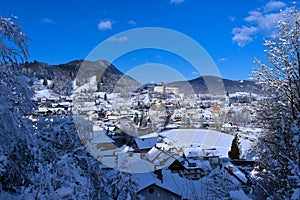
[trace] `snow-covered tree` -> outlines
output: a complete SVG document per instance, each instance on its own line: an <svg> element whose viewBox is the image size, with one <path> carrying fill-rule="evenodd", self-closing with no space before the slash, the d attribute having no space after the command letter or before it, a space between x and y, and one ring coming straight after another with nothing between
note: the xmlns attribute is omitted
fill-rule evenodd
<svg viewBox="0 0 300 200"><path fill-rule="evenodd" d="M41 199L106 199L110 196L107 187L107 178L104 171L101 168L101 164L94 158L90 154L82 145L71 117L68 116L63 118L61 117L54 118L51 120L46 118L42 118L37 122L38 131L37 135L38 141L36 146L37 150L37 154L36 158L38 179L36 179L35 183L28 187L26 192L31 193L34 198Z"/></svg>
<svg viewBox="0 0 300 200"><path fill-rule="evenodd" d="M9 19L0 18L0 32L2 35L0 42L0 60L1 64L0 71L0 169L0 199L112 199L116 198L121 199L125 197L137 199L134 183L128 174L124 175L120 172L112 180L106 170L102 169L102 164L92 156L83 146L76 130L72 116L60 117L44 117L40 116L39 120L35 122L31 121L29 117L33 114L36 105L31 101L32 91L29 85L30 78L19 73L18 68L8 66L8 64L13 64L18 61L19 56L28 56L25 36L20 32L21 28ZM117 184L110 184L111 182L120 183L116 189ZM9 47L9 42L14 43ZM15 48L19 48L20 52Z"/></svg>
<svg viewBox="0 0 300 200"><path fill-rule="evenodd" d="M242 188L240 182L236 180L236 178L229 173L225 168L220 168L218 167L213 170L210 174L202 178L201 182L205 183L204 186L206 192L202 193L202 195L206 195L199 198L196 199L230 199L230 191L234 191L238 190Z"/></svg>
<svg viewBox="0 0 300 200"><path fill-rule="evenodd" d="M27 47L27 37L23 34L19 25L12 21L12 19L0 17L0 73L0 89L1 93L0 98L0 153L0 193L4 192L17 193L22 193L24 188L29 186L32 183L35 172L35 157L34 148L36 139L32 132L32 124L30 120L26 118L26 114L31 113L34 106L31 100L31 90L25 77L20 75L16 69L12 69L6 65L16 63L20 59L27 58L28 54Z"/></svg>
<svg viewBox="0 0 300 200"><path fill-rule="evenodd" d="M24 58L27 59L29 55L27 42L29 39L22 31L21 27L16 23L14 21L18 18L14 16L12 17L14 18L5 18L1 16L0 17L0 64L11 63L17 62L19 58L23 61Z"/></svg>
<svg viewBox="0 0 300 200"><path fill-rule="evenodd" d="M300 133L299 129L300 121L300 15L295 3L293 7L281 12L281 19L277 22L276 31L270 39L265 40L265 43L267 60L256 60L257 67L254 71L254 76L258 82L269 93L271 97L265 100L265 104L260 116L260 120L265 126L265 133L257 144L258 158L264 169L259 175L260 187L266 196L277 197L281 199L299 198L299 188L297 193L297 189L300 185L300 144Z"/></svg>
<svg viewBox="0 0 300 200"><path fill-rule="evenodd" d="M48 82L46 78L43 79L43 84L44 86L48 86Z"/></svg>
<svg viewBox="0 0 300 200"><path fill-rule="evenodd" d="M24 116L28 113L32 112L33 104L30 98L31 96L31 91L27 83L27 81L24 76L19 76L19 73L14 69L5 66L0 69L0 89L1 93L0 98L0 156L0 194L1 192L1 187L4 191L17 193L22 192L22 188L31 184L34 173L34 153L35 137L32 133L32 124L30 120Z"/></svg>
<svg viewBox="0 0 300 200"><path fill-rule="evenodd" d="M102 164L90 154L82 144L78 135L72 118L68 116L63 118L59 117L52 120L45 119L41 119L38 124L39 130L38 136L39 140L38 147L38 163L39 178L32 188L32 193L39 199L126 199L127 197L131 199L138 199L135 181L132 179L130 174L126 174L115 170L111 170L107 171L102 168Z"/></svg>
<svg viewBox="0 0 300 200"><path fill-rule="evenodd" d="M132 178L131 174L120 172L115 170L113 171L112 171L107 174L109 178L108 177L108 182L111 187L110 188L111 198L119 200L137 200L141 198L137 195L137 190L138 190L137 186L137 182L136 180Z"/></svg>

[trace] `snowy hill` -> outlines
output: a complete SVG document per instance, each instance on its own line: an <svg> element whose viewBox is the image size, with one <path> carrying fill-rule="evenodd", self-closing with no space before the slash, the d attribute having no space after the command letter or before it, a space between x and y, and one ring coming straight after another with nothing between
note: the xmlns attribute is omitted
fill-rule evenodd
<svg viewBox="0 0 300 200"><path fill-rule="evenodd" d="M36 78L42 80L49 80L53 83L47 82L48 87L58 94L63 95L70 95L72 92L75 79L76 86L80 86L84 84L90 80L93 76L97 77L93 84L96 86L99 91L108 92L112 92L115 88L115 86L120 80L127 85L135 88L139 87L140 84L129 76L125 75L109 62L103 60L99 60L94 62L90 61L79 60L75 60L64 64L54 65L49 65L45 63L35 61L30 63L28 62L19 65L20 71L25 75L31 78Z"/></svg>

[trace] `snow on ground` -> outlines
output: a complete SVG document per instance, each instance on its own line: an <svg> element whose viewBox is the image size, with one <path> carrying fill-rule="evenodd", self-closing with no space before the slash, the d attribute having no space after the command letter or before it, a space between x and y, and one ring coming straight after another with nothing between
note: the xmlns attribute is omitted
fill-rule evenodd
<svg viewBox="0 0 300 200"><path fill-rule="evenodd" d="M59 95L55 93L48 89L42 89L44 90L35 91L34 99L35 98L45 98L49 99L54 98L59 98Z"/></svg>
<svg viewBox="0 0 300 200"><path fill-rule="evenodd" d="M228 151L230 150L232 141L233 140L233 136L231 135L216 131L212 130L190 129L175 129L167 131L166 131L160 134L163 136L167 137L167 138L172 140L175 147L188 147L192 145L193 146L199 146L204 149L208 149L215 148L219 152L221 157L228 157Z"/></svg>
<svg viewBox="0 0 300 200"><path fill-rule="evenodd" d="M249 96L254 97L256 98L260 96L258 95L253 93L245 92L237 92L229 94L229 98L230 96L231 98L234 97L251 97Z"/></svg>
<svg viewBox="0 0 300 200"><path fill-rule="evenodd" d="M59 95L51 90L48 89L47 86L43 85L43 80L34 78L33 81L33 86L35 93L33 98L35 99L42 98L52 99L55 98L59 98ZM53 81L51 80L47 80L47 84L49 85L52 84Z"/></svg>
<svg viewBox="0 0 300 200"><path fill-rule="evenodd" d="M92 76L87 83L86 83L81 86L77 87L76 84L73 83L73 87L75 91L76 92L80 93L82 91L86 90L86 91L90 90L93 91L97 91L97 85L96 76Z"/></svg>
<svg viewBox="0 0 300 200"><path fill-rule="evenodd" d="M243 134L253 137L253 138L257 138L263 131L264 130L260 128L244 127L239 127L239 130L241 134Z"/></svg>

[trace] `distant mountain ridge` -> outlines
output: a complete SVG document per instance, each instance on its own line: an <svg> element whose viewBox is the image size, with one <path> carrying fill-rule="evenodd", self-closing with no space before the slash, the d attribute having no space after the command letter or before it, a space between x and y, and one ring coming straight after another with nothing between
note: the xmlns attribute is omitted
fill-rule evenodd
<svg viewBox="0 0 300 200"><path fill-rule="evenodd" d="M31 78L47 79L52 81L51 88L54 92L63 95L68 95L72 93L74 80L76 79L75 85L76 84L80 85L86 82L91 76L96 75L97 83L97 87L99 91L112 92L119 92L134 91L134 89L140 87L141 84L129 76L123 73L115 66L107 61L101 60L96 61L74 60L64 64L50 65L46 63L34 61L35 62L27 62L19 65L21 72ZM167 84L167 86L179 88L179 92L183 93L187 95L195 93L199 94L215 92L216 94L227 92L231 93L238 92L246 92L258 94L262 94L261 87L254 82L248 80L236 81L213 76L203 76L187 81L178 81ZM207 85L210 85L211 91L209 91ZM80 75L78 77L78 73L85 73Z"/></svg>
<svg viewBox="0 0 300 200"><path fill-rule="evenodd" d="M239 81L234 80L224 79L219 77L213 76L202 76L200 77L186 81L180 81L174 82L167 84L167 86L179 88L179 92L183 93L187 95L193 93L199 94L208 93L214 92L220 94L228 92L228 93L243 92L247 92L251 93L260 94L261 96L262 92L261 87L254 82L255 81L245 80L237 80ZM209 88L213 91L208 91L208 84L210 84Z"/></svg>
<svg viewBox="0 0 300 200"><path fill-rule="evenodd" d="M64 64L53 65L49 65L46 63L34 61L35 62L26 62L19 65L20 72L31 78L45 79L50 80L54 83L49 86L55 92L62 95L70 95L73 91L73 82L76 80L75 84L77 85L83 84L89 80L92 76L96 76L97 82L97 87L99 91L107 92L111 92L117 89L114 86L124 84L129 85L135 88L139 87L141 85L137 81L130 77L124 74L116 67L112 64L107 61L102 60L94 61L79 60L75 60ZM79 77L77 73L81 73Z"/></svg>

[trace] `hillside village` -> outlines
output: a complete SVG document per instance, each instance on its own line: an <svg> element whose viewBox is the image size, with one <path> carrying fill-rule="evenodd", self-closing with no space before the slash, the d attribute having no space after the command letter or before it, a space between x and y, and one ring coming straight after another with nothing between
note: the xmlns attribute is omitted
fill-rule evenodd
<svg viewBox="0 0 300 200"><path fill-rule="evenodd" d="M196 195L205 194L192 191L186 191L185 184L191 184L191 188L197 188L209 181L208 177L214 174L226 174L230 182L230 187L234 188L231 195L247 195L254 183L254 176L258 168L259 164L247 156L247 151L256 140L260 130L255 120L259 106L259 101L264 97L246 92L226 93L225 95L213 96L209 94L195 94L186 96L175 87L168 87L164 83L146 84L127 95L117 92L99 92L95 85L96 77L91 77L89 82L80 86L73 84L74 93L68 96L60 95L50 89L49 85L54 84L49 79L45 85L43 80L35 79L33 83L34 94L32 98L38 108L29 116L34 122L41 117L51 118L57 116L73 115L78 133L82 142L92 155L102 163L104 169L115 169L133 173L139 183L139 194L149 199L154 199L158 195L176 199L194 199ZM239 137L241 154L240 159L229 159L228 154L231 147L232 141L235 136ZM149 183L144 183L144 176L149 176ZM172 179L173 184L168 180Z"/></svg>

